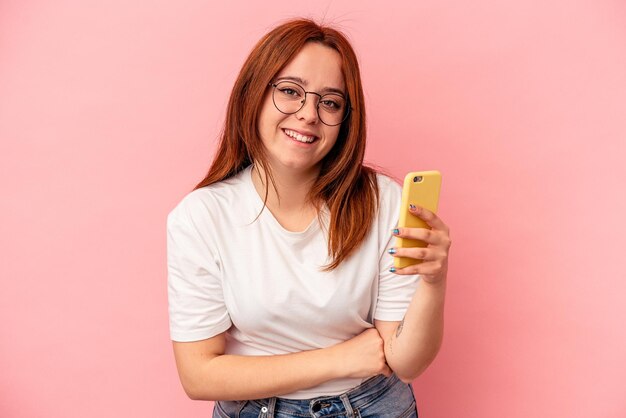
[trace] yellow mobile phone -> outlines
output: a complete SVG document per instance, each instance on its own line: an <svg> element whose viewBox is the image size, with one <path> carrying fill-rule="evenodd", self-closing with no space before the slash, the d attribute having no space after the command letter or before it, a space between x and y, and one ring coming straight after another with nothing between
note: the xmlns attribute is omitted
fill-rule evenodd
<svg viewBox="0 0 626 418"><path fill-rule="evenodd" d="M422 219L414 215L409 212L409 205L411 204L423 207L437 214L438 203L441 185L441 172L434 171L429 171L411 172L406 175L403 186L402 195L402 200L398 224L399 228L407 227L416 228L431 228ZM427 247L426 243L419 240L405 239L396 237L396 247L402 248L417 247ZM394 267L401 268L416 264L420 264L422 260L400 257L394 257Z"/></svg>

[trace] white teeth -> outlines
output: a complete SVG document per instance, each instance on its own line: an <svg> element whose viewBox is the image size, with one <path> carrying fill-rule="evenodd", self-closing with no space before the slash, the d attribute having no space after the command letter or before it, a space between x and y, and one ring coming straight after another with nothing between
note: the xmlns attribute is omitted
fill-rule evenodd
<svg viewBox="0 0 626 418"><path fill-rule="evenodd" d="M310 136L305 136L293 131L286 129L284 131L287 135L296 140L300 142L306 143L310 143L314 141L316 137Z"/></svg>

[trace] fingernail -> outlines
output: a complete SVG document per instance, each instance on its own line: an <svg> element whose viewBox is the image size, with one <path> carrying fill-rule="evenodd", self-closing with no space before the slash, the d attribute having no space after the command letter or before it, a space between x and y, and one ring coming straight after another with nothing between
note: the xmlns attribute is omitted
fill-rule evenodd
<svg viewBox="0 0 626 418"><path fill-rule="evenodd" d="M395 273L396 269L395 267L391 267L389 271L393 273L394 271Z"/></svg>
<svg viewBox="0 0 626 418"><path fill-rule="evenodd" d="M394 248L390 248L388 251L389 254L396 254L397 250Z"/></svg>
<svg viewBox="0 0 626 418"><path fill-rule="evenodd" d="M393 229L393 234L397 235L398 233L399 235L399 229L395 228L397 229Z"/></svg>
<svg viewBox="0 0 626 418"><path fill-rule="evenodd" d="M411 211L412 209L413 211L416 210L416 206L412 204L409 205Z"/></svg>

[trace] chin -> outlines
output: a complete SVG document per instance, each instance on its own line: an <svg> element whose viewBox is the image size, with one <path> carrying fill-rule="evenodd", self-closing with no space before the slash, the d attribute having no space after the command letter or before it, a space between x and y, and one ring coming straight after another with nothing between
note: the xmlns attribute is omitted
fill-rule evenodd
<svg viewBox="0 0 626 418"><path fill-rule="evenodd" d="M318 168L319 164L309 162L295 161L285 161L280 164L286 169L291 170L295 170L303 172L307 172Z"/></svg>

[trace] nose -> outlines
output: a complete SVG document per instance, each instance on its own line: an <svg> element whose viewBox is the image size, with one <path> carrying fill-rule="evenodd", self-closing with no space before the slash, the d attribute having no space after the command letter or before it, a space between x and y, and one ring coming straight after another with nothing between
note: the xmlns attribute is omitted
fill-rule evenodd
<svg viewBox="0 0 626 418"><path fill-rule="evenodd" d="M317 123L319 117L318 113L317 102L320 99L316 93L305 92L305 102L301 109L296 112L296 117L301 120L304 120L308 123L312 124ZM308 94L313 95L309 98Z"/></svg>

